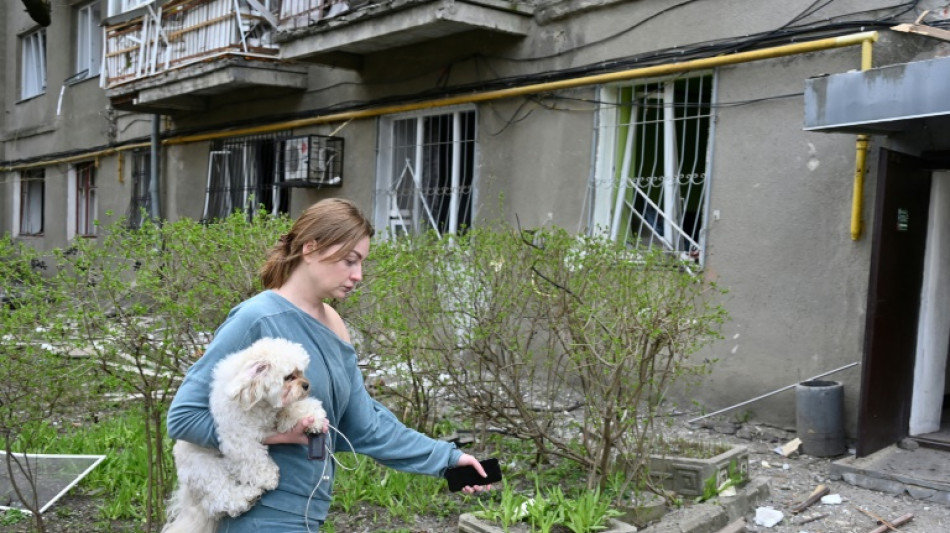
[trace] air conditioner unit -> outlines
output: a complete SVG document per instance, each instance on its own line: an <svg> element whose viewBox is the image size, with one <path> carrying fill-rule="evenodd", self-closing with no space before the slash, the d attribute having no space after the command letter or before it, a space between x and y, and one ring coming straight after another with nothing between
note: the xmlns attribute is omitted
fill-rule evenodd
<svg viewBox="0 0 950 533"><path fill-rule="evenodd" d="M309 135L281 140L278 144L278 162L282 179L280 185L288 187L342 187L343 139L339 137L316 135Z"/></svg>

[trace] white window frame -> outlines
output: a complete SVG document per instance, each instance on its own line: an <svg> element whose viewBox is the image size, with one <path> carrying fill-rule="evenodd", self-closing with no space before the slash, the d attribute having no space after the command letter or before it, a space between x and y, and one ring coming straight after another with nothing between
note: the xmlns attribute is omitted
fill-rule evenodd
<svg viewBox="0 0 950 533"><path fill-rule="evenodd" d="M375 200L374 222L377 228L386 228L391 235L431 230L451 234L475 223L474 207L477 203L478 119L475 105L466 105L433 110L380 117L378 125L377 196ZM426 147L432 148L436 143L425 144L427 118L442 118L451 120L450 128L440 133L442 139L436 142L447 147L451 145L447 160L440 162L448 166L448 175L436 177L424 169ZM396 164L396 127L408 127L414 128L402 136L414 136L413 144L403 147L403 153L412 152L403 164ZM433 201L449 203L439 213ZM432 193L432 188L439 188L442 192ZM410 196L405 195L407 189L411 189ZM433 179L437 180L436 185L431 185ZM430 193L420 192L428 188Z"/></svg>
<svg viewBox="0 0 950 533"><path fill-rule="evenodd" d="M45 229L45 173L43 169L18 172L14 180L13 197L15 204L13 225L16 236L43 236Z"/></svg>
<svg viewBox="0 0 950 533"><path fill-rule="evenodd" d="M20 40L21 50L21 64L20 73L21 77L20 96L22 100L28 99L45 93L47 84L46 65L46 28L41 28L21 36Z"/></svg>
<svg viewBox="0 0 950 533"><path fill-rule="evenodd" d="M74 69L75 79L86 79L98 76L100 72L102 60L102 48L103 32L100 26L101 18L101 7L98 0L76 8L76 51Z"/></svg>
<svg viewBox="0 0 950 533"><path fill-rule="evenodd" d="M94 237L97 233L97 227L95 223L97 218L97 211L96 170L94 162L83 162L70 167L67 176L68 189L67 194L67 238L72 239L76 237Z"/></svg>
<svg viewBox="0 0 950 533"><path fill-rule="evenodd" d="M714 136L713 104L716 98L715 74L704 71L667 79L644 80L633 83L603 86L599 88L601 105L598 117L597 156L594 175L591 232L607 235L613 240L624 240L629 244L651 248L658 247L700 264L704 264L712 147ZM678 83L707 84L699 90L710 93L705 112L694 102L681 102L675 88ZM621 101L624 90L639 97L635 103ZM626 123L621 116L625 108L630 113ZM705 121L706 131L700 131ZM693 120L689 126L682 125Z"/></svg>

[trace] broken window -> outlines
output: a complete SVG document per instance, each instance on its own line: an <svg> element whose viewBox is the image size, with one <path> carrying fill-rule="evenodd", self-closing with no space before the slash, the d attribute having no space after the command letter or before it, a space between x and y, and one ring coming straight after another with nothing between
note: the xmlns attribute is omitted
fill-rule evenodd
<svg viewBox="0 0 950 533"><path fill-rule="evenodd" d="M261 211L273 214L288 212L289 200L289 189L280 186L280 175L277 171L277 152L279 148L279 139L275 136L254 136L213 141L210 151L206 195L202 221L225 218L235 211L242 210L250 217Z"/></svg>
<svg viewBox="0 0 950 533"><path fill-rule="evenodd" d="M476 135L476 117L474 109L461 109L454 112L383 118L380 128L381 143L378 180L380 195L376 217L377 227L386 227L395 235L435 230L440 234L455 233L471 225L474 188Z"/></svg>
<svg viewBox="0 0 950 533"><path fill-rule="evenodd" d="M598 231L608 233L611 239L624 242L631 246L658 247L701 263L704 249L707 188L707 159L713 79L711 74L603 88L593 220Z"/></svg>

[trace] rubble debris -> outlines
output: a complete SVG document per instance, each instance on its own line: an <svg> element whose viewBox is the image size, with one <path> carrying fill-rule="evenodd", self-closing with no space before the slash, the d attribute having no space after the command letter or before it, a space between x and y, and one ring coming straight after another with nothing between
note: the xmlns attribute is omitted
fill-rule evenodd
<svg viewBox="0 0 950 533"><path fill-rule="evenodd" d="M773 527L784 519L784 514L780 511L768 506L765 507L760 507L756 509L754 520L756 525L762 526L768 528Z"/></svg>
<svg viewBox="0 0 950 533"><path fill-rule="evenodd" d="M793 454L798 452L802 442L800 438L796 438L783 445L774 449L776 453L785 457L789 457Z"/></svg>
<svg viewBox="0 0 950 533"><path fill-rule="evenodd" d="M829 494L821 498L821 503L828 505L838 505L842 503L842 497L838 494Z"/></svg>

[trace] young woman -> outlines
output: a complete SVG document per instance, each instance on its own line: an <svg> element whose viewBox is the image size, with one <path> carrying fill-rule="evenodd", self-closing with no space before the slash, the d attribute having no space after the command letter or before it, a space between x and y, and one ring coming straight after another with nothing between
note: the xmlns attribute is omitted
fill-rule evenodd
<svg viewBox="0 0 950 533"><path fill-rule="evenodd" d="M326 199L311 206L294 223L291 230L271 249L260 275L266 290L236 306L216 332L205 354L188 372L171 405L167 419L169 437L215 448L218 443L208 401L211 370L222 357L243 349L262 337L284 338L303 345L312 358L305 376L311 381L310 394L322 402L330 424L347 437L356 452L370 456L382 464L402 471L438 476L448 467L470 465L486 476L478 461L449 443L435 440L404 426L394 415L367 394L345 323L324 300L346 297L362 278L362 263L367 257L373 232L371 224L354 204L344 199ZM279 487L265 494L251 510L236 518L225 517L219 524L218 533L314 533L325 520L330 503L335 466L332 460L318 461L308 460L304 428L314 421L303 420L288 433L271 435L264 442L281 471ZM348 444L330 431L331 449L348 450ZM463 489L467 494L491 487L473 486Z"/></svg>

